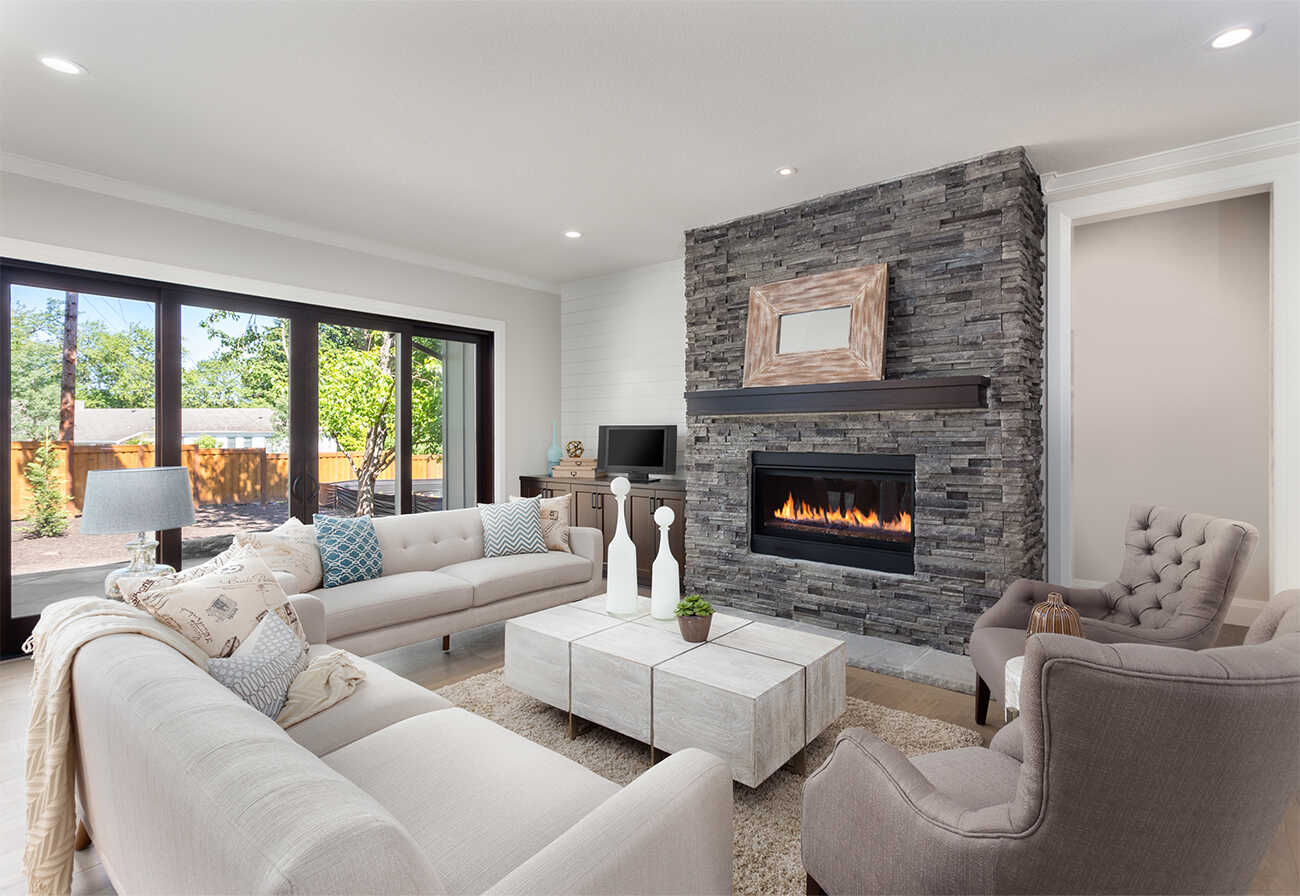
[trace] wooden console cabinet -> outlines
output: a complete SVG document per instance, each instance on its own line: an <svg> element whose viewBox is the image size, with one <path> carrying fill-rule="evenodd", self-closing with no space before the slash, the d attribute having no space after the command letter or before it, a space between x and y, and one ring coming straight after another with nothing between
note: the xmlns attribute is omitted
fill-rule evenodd
<svg viewBox="0 0 1300 896"><path fill-rule="evenodd" d="M671 506L676 518L669 530L670 547L684 573L685 480L664 478L650 483L632 484L625 508L628 532L636 547L638 578L641 584L650 584L652 562L658 548L658 528L652 517L659 506ZM571 525L590 527L603 530L606 549L616 530L617 503L609 488L611 479L579 480L540 476L521 476L520 481L520 495L524 497L553 497L570 493Z"/></svg>

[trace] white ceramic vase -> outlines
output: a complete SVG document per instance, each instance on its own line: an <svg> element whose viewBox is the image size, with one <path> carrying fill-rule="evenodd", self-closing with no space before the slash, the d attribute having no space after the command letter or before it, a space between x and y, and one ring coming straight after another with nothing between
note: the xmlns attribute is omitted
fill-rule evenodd
<svg viewBox="0 0 1300 896"><path fill-rule="evenodd" d="M654 512L654 520L660 531L660 541L657 555L652 565L651 608L652 617L662 620L672 620L675 616L674 611L681 598L679 585L680 581L679 565L672 553L669 542L669 529L675 519L675 512L669 506L661 506Z"/></svg>
<svg viewBox="0 0 1300 896"><path fill-rule="evenodd" d="M617 501L617 516L616 531L608 548L606 594L606 613L622 617L631 617L637 615L637 579L635 546L628 533L625 521L624 504L631 485L626 477L616 477L609 486Z"/></svg>

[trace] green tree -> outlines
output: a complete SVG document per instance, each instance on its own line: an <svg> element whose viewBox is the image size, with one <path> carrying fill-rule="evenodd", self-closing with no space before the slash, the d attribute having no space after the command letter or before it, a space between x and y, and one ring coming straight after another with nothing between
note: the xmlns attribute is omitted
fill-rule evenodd
<svg viewBox="0 0 1300 896"><path fill-rule="evenodd" d="M11 343L10 347L11 389L10 397L12 438L24 441L38 440L58 426L59 420L61 346L62 326L61 312L52 305L44 309L31 309L15 302L11 307Z"/></svg>
<svg viewBox="0 0 1300 896"><path fill-rule="evenodd" d="M209 434L204 434L197 437L193 444L194 448L202 450L219 449L222 445L221 441Z"/></svg>
<svg viewBox="0 0 1300 896"><path fill-rule="evenodd" d="M60 463L48 432L34 456L24 469L24 476L31 490L26 530L31 537L52 537L64 535L69 525L69 517L65 508L68 499L59 470Z"/></svg>

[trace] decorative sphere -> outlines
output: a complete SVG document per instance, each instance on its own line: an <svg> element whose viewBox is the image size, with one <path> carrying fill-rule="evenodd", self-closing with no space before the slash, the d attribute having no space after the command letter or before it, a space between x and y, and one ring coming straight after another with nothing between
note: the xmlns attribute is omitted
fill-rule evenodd
<svg viewBox="0 0 1300 896"><path fill-rule="evenodd" d="M630 490L630 485L629 480L625 477L620 476L614 479L610 485L611 492L617 497L622 497L627 495Z"/></svg>
<svg viewBox="0 0 1300 896"><path fill-rule="evenodd" d="M671 525L675 519L675 513L671 507L665 505L658 508L654 513L653 517L656 524L662 527L672 526Z"/></svg>
<svg viewBox="0 0 1300 896"><path fill-rule="evenodd" d="M566 444L565 449L566 453L569 458L581 458L584 452L584 444L579 440L571 440Z"/></svg>

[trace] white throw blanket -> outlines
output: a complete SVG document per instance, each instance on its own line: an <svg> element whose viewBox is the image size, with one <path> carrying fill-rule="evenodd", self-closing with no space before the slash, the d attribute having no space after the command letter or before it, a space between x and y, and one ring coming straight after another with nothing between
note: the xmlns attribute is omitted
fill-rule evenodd
<svg viewBox="0 0 1300 896"><path fill-rule="evenodd" d="M32 714L27 733L26 770L26 837L23 864L29 894L67 894L71 886L76 823L75 796L75 744L72 715L71 682L73 661L81 646L100 636L123 633L140 634L167 643L206 671L208 658L202 649L148 614L118 601L96 598L72 598L46 607L29 640L22 647L33 655L34 665L31 688Z"/></svg>
<svg viewBox="0 0 1300 896"><path fill-rule="evenodd" d="M105 635L125 633L142 634L170 645L206 672L209 658L200 647L145 612L118 601L96 598L72 598L47 606L23 650L33 654L32 713L27 736L26 783L26 840L23 863L29 894L66 894L70 892L76 825L75 792L76 747L71 698L72 666L78 650L89 641ZM339 650L316 657L292 682L286 702L276 722L286 728L318 713L351 695L365 676L346 651Z"/></svg>

